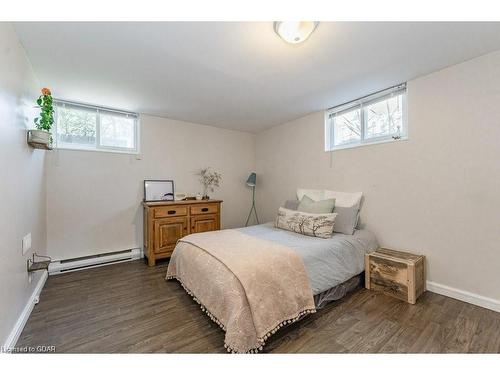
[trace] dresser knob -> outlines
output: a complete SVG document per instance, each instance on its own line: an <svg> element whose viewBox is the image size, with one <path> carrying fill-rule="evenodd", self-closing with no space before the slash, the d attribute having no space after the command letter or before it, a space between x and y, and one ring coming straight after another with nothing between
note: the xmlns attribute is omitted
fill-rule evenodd
<svg viewBox="0 0 500 375"><path fill-rule="evenodd" d="M208 210L208 208L206 207L204 208L202 208L201 211L203 212L207 212Z"/></svg>
<svg viewBox="0 0 500 375"><path fill-rule="evenodd" d="M170 210L169 209L168 214L174 214L177 212L174 210Z"/></svg>

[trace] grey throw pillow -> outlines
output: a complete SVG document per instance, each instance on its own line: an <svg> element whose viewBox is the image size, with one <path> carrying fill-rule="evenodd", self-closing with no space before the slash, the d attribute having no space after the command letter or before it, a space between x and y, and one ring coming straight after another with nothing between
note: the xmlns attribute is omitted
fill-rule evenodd
<svg viewBox="0 0 500 375"><path fill-rule="evenodd" d="M327 199L325 200L315 201L306 195L304 195L299 204L297 208L297 212L298 211L309 213L324 214L329 214L333 212L335 205L335 198Z"/></svg>
<svg viewBox="0 0 500 375"><path fill-rule="evenodd" d="M300 202L301 201L295 200L287 200L284 205L284 208L291 210L297 210L298 206Z"/></svg>
<svg viewBox="0 0 500 375"><path fill-rule="evenodd" d="M333 212L338 214L335 221L334 228L333 227L334 232L352 235L357 225L358 217L359 210L357 204L356 206L346 207L342 207L336 206L333 211Z"/></svg>

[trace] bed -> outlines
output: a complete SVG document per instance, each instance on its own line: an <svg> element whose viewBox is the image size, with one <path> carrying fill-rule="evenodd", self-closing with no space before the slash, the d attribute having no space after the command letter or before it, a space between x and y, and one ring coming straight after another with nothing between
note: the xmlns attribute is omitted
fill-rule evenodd
<svg viewBox="0 0 500 375"><path fill-rule="evenodd" d="M374 234L367 230L359 229L352 235L334 233L331 238L316 238L276 228L272 222L250 227L189 235L179 241L172 255L166 278L178 280L187 292L201 307L204 312L226 332L225 346L229 352L244 353L254 353L262 349L267 339L282 327L298 320L322 307L330 301L339 299L359 285L364 267L364 254L377 248L378 244Z"/></svg>

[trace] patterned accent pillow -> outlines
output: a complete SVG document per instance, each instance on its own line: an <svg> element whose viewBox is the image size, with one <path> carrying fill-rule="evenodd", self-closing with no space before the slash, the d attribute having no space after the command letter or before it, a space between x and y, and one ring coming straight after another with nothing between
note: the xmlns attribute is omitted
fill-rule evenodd
<svg viewBox="0 0 500 375"><path fill-rule="evenodd" d="M314 214L291 210L281 207L280 206L275 224L276 227L282 229L309 236L324 238L329 238L332 236L336 213L322 214Z"/></svg>

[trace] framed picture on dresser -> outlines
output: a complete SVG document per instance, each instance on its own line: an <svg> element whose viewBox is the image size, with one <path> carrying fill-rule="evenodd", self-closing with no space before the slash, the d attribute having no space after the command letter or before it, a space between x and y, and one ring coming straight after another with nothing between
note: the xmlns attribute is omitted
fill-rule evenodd
<svg viewBox="0 0 500 375"><path fill-rule="evenodd" d="M144 180L144 202L169 201L174 201L174 180Z"/></svg>

